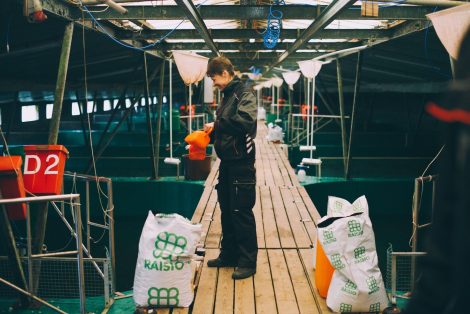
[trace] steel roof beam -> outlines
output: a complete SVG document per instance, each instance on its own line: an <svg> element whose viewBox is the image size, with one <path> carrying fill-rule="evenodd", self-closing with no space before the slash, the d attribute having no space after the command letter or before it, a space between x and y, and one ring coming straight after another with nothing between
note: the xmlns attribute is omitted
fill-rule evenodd
<svg viewBox="0 0 470 314"><path fill-rule="evenodd" d="M323 11L321 13L307 29L303 31L299 38L289 47L289 49L282 53L273 64L273 67L278 65L292 54L297 50L307 43L310 38L316 33L320 31L330 24L340 13L357 1L355 0L335 0Z"/></svg>
<svg viewBox="0 0 470 314"><path fill-rule="evenodd" d="M160 5L156 6L147 5L149 6L125 6L128 11L125 15L113 10L107 10L103 12L96 12L92 15L98 19L131 20L135 19L144 20L180 20L186 17L185 7L181 6ZM244 6L232 5L202 5L197 10L201 19L208 20L216 19L243 20L249 19L253 20L266 20L271 6L265 5L248 5ZM362 16L359 7L355 8L349 8L337 16L337 19L346 20L395 20L426 19L426 14L434 12L435 6L401 6L397 5L378 10L378 17ZM280 10L283 14L283 19L302 19L313 20L319 18L328 7L324 5L286 5L284 6L273 6L273 9ZM82 19L81 11L76 7L69 7L69 14L76 19ZM85 19L92 19L86 13ZM50 2L54 0L46 0Z"/></svg>
<svg viewBox="0 0 470 314"><path fill-rule="evenodd" d="M194 5L191 0L175 0L179 7L184 11L186 16L191 22L198 32L199 34L204 40L206 44L210 49L214 53L218 56L220 56L220 53L209 32L203 20L203 19Z"/></svg>
<svg viewBox="0 0 470 314"><path fill-rule="evenodd" d="M315 43L308 43L302 48L312 50L339 50L351 48L363 45L362 42L319 42ZM236 50L247 51L272 50L265 47L263 43L260 42L252 43L246 41L244 42L240 42L218 43L219 50ZM211 48L205 43L199 42L201 43L164 43L156 45L153 49L160 50L164 50L168 51L173 50L207 50ZM274 50L287 50L292 43L284 43L286 42L277 44Z"/></svg>
<svg viewBox="0 0 470 314"><path fill-rule="evenodd" d="M388 39L392 34L390 30L382 29L325 29L318 32L311 37L311 39L368 39L372 40L381 39ZM210 32L213 39L237 39L244 40L255 39L262 40L262 35L255 29L211 29ZM143 30L139 32L116 31L117 37L121 39L148 40L156 40L164 36L169 33L169 30ZM168 39L201 39L201 38L196 30L179 30L177 29L168 36ZM281 39L297 39L302 32L302 29L283 29L281 33Z"/></svg>

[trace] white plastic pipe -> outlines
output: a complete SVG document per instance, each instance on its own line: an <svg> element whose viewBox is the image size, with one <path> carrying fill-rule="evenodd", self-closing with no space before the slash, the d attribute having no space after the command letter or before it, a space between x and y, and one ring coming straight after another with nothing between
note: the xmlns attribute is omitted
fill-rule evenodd
<svg viewBox="0 0 470 314"><path fill-rule="evenodd" d="M315 80L316 76L314 76L312 80L312 103L311 126L311 130L310 135L311 137L310 142L313 147L313 143L314 125L314 120L315 94ZM310 159L314 158L313 157L313 150L310 150Z"/></svg>
<svg viewBox="0 0 470 314"><path fill-rule="evenodd" d="M170 164L179 165L181 161L181 160L177 158L173 158L173 152L172 154L173 145L172 132L173 134L172 115L173 104L172 101L172 59L169 59L169 115L170 123L169 121L170 131L170 144L169 142L170 148L170 156L169 158L165 158L164 161L166 164Z"/></svg>
<svg viewBox="0 0 470 314"><path fill-rule="evenodd" d="M192 133L192 83L190 83L189 86L189 113L188 111L189 119L189 134Z"/></svg>
<svg viewBox="0 0 470 314"><path fill-rule="evenodd" d="M172 150L173 146L173 142L172 135L173 130L172 121L172 110L173 106L172 99L172 60L170 57L169 62L169 112L170 124L169 122L170 128L170 157L172 160L173 156Z"/></svg>

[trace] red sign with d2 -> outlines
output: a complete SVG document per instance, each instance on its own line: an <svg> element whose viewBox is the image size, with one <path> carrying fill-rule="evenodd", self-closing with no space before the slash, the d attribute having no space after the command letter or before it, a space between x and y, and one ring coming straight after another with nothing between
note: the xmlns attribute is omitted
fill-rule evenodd
<svg viewBox="0 0 470 314"><path fill-rule="evenodd" d="M29 146L24 146L25 158L23 174L25 189L29 192L36 195L57 195L62 193L63 179L63 175L65 167L65 162L69 154L68 150L62 145L27 145Z"/></svg>

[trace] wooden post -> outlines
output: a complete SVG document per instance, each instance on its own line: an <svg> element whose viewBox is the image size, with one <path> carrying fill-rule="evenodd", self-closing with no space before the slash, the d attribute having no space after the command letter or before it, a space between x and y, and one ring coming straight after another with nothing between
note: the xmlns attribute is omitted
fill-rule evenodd
<svg viewBox="0 0 470 314"><path fill-rule="evenodd" d="M69 60L74 27L74 23L72 22L66 25L64 35L62 47L59 64L58 74L57 78L52 117L50 125L48 140L48 144L55 145L57 142L61 116L63 99L66 81ZM35 234L32 247L34 253L40 253L44 242L45 231L48 211L48 202L42 204L38 210L35 226ZM35 293L38 285L40 273L40 268L35 275L32 293Z"/></svg>
<svg viewBox="0 0 470 314"><path fill-rule="evenodd" d="M48 144L57 144L58 133L60 124L60 120L62 109L62 105L64 93L67 74L70 53L74 26L73 22L66 25L60 58L59 68L58 73L55 92L53 110L51 122L49 131Z"/></svg>

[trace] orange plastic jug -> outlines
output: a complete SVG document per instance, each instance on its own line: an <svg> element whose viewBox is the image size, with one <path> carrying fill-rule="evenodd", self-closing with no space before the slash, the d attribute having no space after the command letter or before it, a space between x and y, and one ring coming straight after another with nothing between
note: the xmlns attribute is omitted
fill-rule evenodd
<svg viewBox="0 0 470 314"><path fill-rule="evenodd" d="M208 145L210 141L210 133L212 132L212 128L207 131L208 132L199 130L193 132L185 137L185 141L190 145L189 152L189 159L194 160L204 160L206 156L205 152Z"/></svg>
<svg viewBox="0 0 470 314"><path fill-rule="evenodd" d="M330 262L325 254L323 249L319 241L317 239L316 252L316 259L315 282L319 293L321 297L326 298L328 293L329 286L331 281L334 270Z"/></svg>

